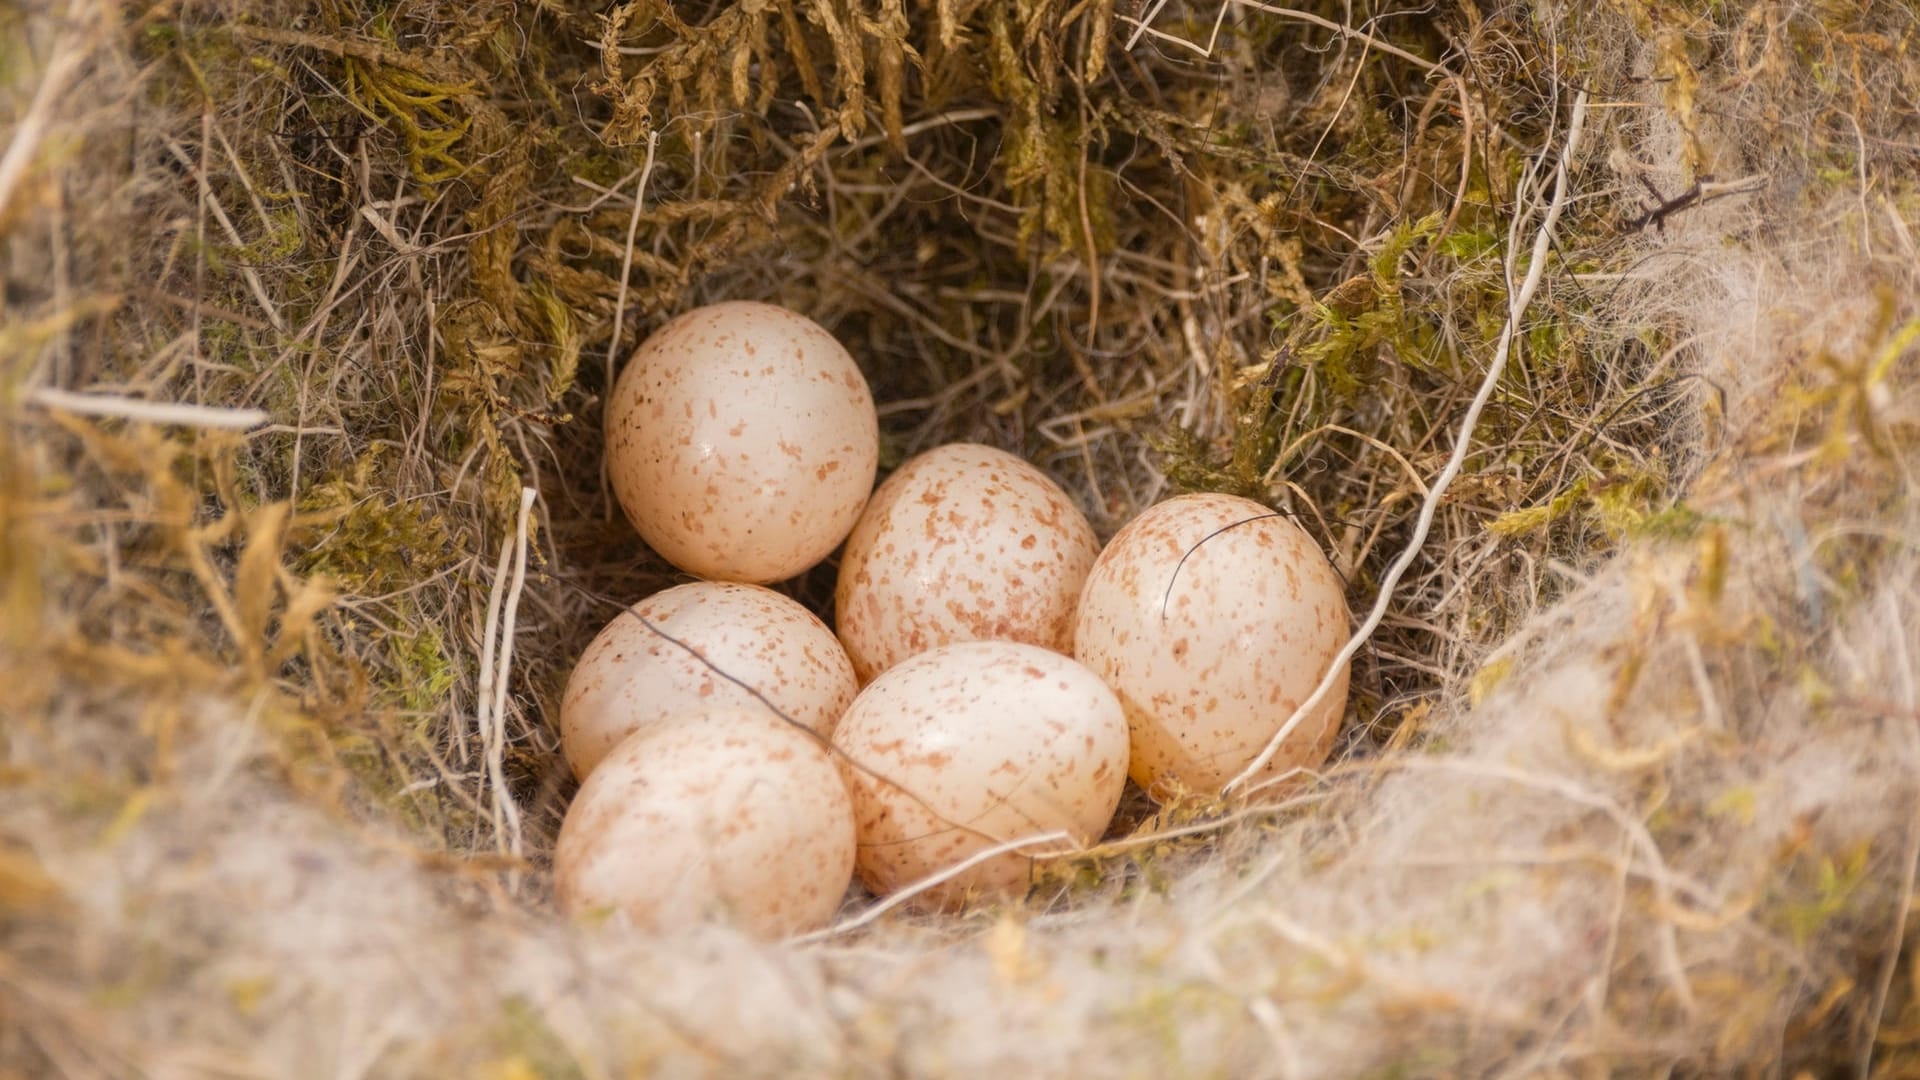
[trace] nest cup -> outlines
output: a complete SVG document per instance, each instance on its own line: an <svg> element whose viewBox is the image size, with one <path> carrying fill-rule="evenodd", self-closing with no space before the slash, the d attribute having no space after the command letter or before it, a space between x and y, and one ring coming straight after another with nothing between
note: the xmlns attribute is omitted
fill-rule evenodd
<svg viewBox="0 0 1920 1080"><path fill-rule="evenodd" d="M790 0L689 5L184 3L143 8L80 0L0 15L0 272L0 1007L0 1073L79 1076L209 1068L273 1075L615 1075L631 1069L1279 1075L1912 1069L1920 1003L1908 942L1920 802L1911 506L1920 32L1898 5L1313 5ZM623 519L605 471L604 407L637 344L677 314L725 299L773 302L825 326L857 360L879 409L881 475L931 446L976 441L1020 456L1064 487L1102 540L1174 493L1229 492L1283 513L1329 555L1361 630L1333 759L1260 801L1132 791L1100 845L1032 858L1017 898L956 913L911 913L855 891L823 936L770 945L716 923L658 936L557 918L548 871L574 781L554 727L569 671L596 632L630 604L685 581ZM775 586L831 623L835 559Z"/></svg>

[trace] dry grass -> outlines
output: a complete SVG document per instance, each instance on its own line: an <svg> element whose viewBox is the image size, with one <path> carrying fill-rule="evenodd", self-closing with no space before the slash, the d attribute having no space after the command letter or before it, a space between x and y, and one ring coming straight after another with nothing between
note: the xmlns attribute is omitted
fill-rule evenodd
<svg viewBox="0 0 1920 1080"><path fill-rule="evenodd" d="M0 348L0 1069L27 1075L620 1075L630 1071L1292 1075L1920 1070L1920 970L1903 951L1920 840L1912 528L1920 32L1909 12L1801 2L1311 6L981 0L580 5L198 2L133 8L73 0L0 11L0 231L7 290ZM1288 806L1134 804L1108 846L1044 866L1025 906L940 922L884 913L805 945L762 947L718 931L658 942L556 923L542 867L571 787L545 715L581 646L616 609L674 579L623 523L600 475L599 401L620 358L668 314L721 296L774 299L829 325L863 362L881 403L885 461L961 437L1020 451L1070 486L1103 534L1175 488L1234 490L1287 509L1328 548L1359 611L1383 616L1357 655L1348 740L1322 781ZM831 566L790 585L816 609L831 597ZM1585 140L1566 150L1576 94L1588 101Z"/></svg>

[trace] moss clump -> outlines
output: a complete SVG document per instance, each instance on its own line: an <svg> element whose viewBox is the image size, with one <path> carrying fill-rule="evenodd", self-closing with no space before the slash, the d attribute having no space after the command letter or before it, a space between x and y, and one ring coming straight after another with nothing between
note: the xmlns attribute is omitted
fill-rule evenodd
<svg viewBox="0 0 1920 1080"><path fill-rule="evenodd" d="M393 468L393 454L375 452L357 462L352 475L313 486L302 501L294 525L295 565L302 574L328 576L353 595L380 597L403 592L473 555L447 515L429 500L395 501L383 482L382 468Z"/></svg>

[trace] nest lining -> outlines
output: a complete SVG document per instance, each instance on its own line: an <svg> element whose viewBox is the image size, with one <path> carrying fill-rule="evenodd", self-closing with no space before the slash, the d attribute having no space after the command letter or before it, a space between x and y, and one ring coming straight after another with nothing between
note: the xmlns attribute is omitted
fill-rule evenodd
<svg viewBox="0 0 1920 1080"><path fill-rule="evenodd" d="M1607 1068L1906 1067L1914 747L1904 385L1914 339L1913 26L1898 15L1779 4L1282 11L958 1L923 11L895 3L712 4L710 11L231 5L14 13L0 205L10 295L0 490L6 841L0 849L1 1060L27 1072L433 1073L447 1059L515 1075L602 1075L632 1067L936 1073L976 1068L1281 1075ZM616 608L673 580L620 522L598 473L598 406L614 364L666 314L722 296L775 299L828 324L868 366L891 460L961 437L1020 451L1068 485L1104 534L1171 489L1235 490L1288 510L1330 551L1363 611L1410 535L1510 312L1523 178L1546 176L1576 88L1593 96L1596 127L1538 294L1429 537L1358 662L1348 744L1312 798L1278 813L1196 803L1147 814L1094 856L1045 868L1025 906L950 923L889 918L814 947L764 948L715 931L651 942L556 926L544 913L543 861L569 790L545 714L581 645ZM487 633L494 599L514 614L510 665ZM188 424L143 422L155 402L203 408ZM789 586L817 608L831 568ZM238 433L221 425L257 408L269 424Z"/></svg>

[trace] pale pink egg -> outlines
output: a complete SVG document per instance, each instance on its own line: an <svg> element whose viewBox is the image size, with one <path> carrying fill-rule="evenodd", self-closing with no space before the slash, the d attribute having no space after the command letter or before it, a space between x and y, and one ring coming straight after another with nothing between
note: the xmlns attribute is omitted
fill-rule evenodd
<svg viewBox="0 0 1920 1080"><path fill-rule="evenodd" d="M698 308L669 321L643 343L621 373L607 406L607 465L614 492L643 539L661 556L690 573L710 579L764 583L790 578L823 560L847 536L872 489L878 458L877 417L868 385L849 353L826 330L799 314L769 304L735 301Z"/></svg>
<svg viewBox="0 0 1920 1080"><path fill-rule="evenodd" d="M610 750L638 728L673 714L699 708L733 707L785 716L826 738L858 690L852 667L831 629L798 602L760 586L700 581L659 592L615 617L590 643L570 677L561 705L560 724L563 751L576 776L584 779Z"/></svg>
<svg viewBox="0 0 1920 1080"><path fill-rule="evenodd" d="M909 460L877 489L846 543L836 587L836 628L863 683L910 656L944 644L976 640L1012 640L1070 653L1075 609L1082 584L1099 550L1096 535L1069 496L1042 471L1006 451L978 444L952 444L932 449Z"/></svg>
<svg viewBox="0 0 1920 1080"><path fill-rule="evenodd" d="M809 732L759 711L720 709L679 714L630 736L608 755L580 788L563 822L554 854L555 893L562 910L574 915L619 914L643 929L666 930L700 921L727 921L759 936L778 937L819 927L834 915L850 883L854 861L854 825L848 793L830 753Z"/></svg>
<svg viewBox="0 0 1920 1080"><path fill-rule="evenodd" d="M1005 641L950 644L912 657L884 673L862 691L837 728L835 739L857 817L859 875L875 893L890 893L997 845L1061 830L1071 839L995 856L917 898L920 906L953 908L974 896L995 898L1018 893L1029 879L1032 854L1076 849L1098 839L1111 821L1126 779L1127 729L1121 705L1095 675L1068 657L1034 646Z"/></svg>
<svg viewBox="0 0 1920 1080"><path fill-rule="evenodd" d="M1131 776L1152 795L1163 799L1176 788L1213 795L1251 763L1325 674L1349 635L1349 620L1342 582L1313 540L1290 520L1251 500L1218 493L1178 496L1146 510L1113 537L1090 573L1079 607L1074 654L1113 688L1124 706L1131 732ZM1345 707L1347 670L1343 668L1333 693L1293 731L1261 776L1322 764L1330 751Z"/></svg>

